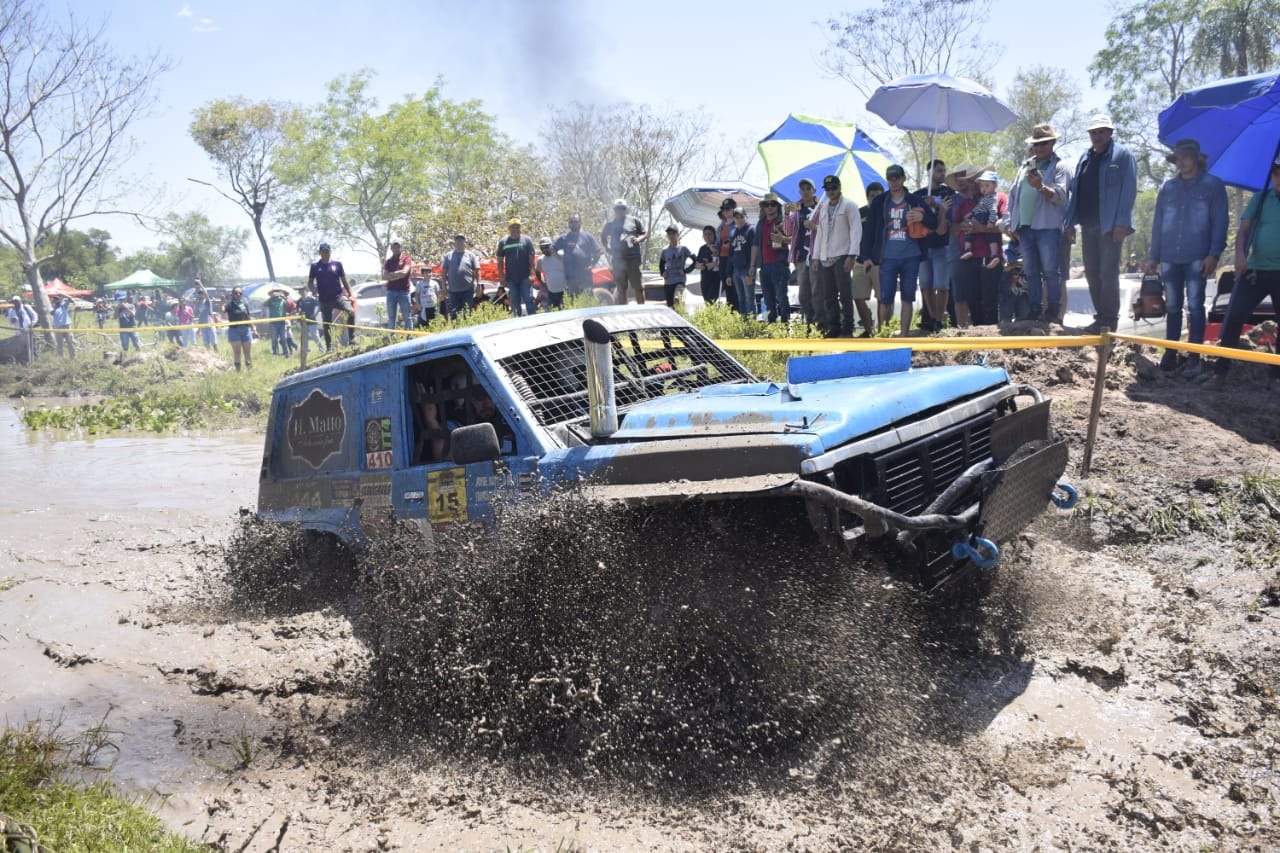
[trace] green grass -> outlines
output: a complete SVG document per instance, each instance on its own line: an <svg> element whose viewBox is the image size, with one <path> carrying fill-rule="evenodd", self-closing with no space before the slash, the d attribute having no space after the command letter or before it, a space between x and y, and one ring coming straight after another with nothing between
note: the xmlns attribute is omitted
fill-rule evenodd
<svg viewBox="0 0 1280 853"><path fill-rule="evenodd" d="M33 829L40 842L61 853L95 853L106 850L156 851L178 853L206 851L210 848L165 831L159 818L146 808L146 801L133 801L121 795L108 780L83 781L84 774L95 772L93 763L112 745L110 732L104 722L76 738L62 735L56 722L32 721L20 726L0 728L0 813Z"/></svg>

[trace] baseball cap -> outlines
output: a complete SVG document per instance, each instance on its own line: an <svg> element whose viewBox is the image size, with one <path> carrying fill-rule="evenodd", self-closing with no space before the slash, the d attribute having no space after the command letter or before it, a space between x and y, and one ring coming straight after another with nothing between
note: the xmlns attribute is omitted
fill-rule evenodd
<svg viewBox="0 0 1280 853"><path fill-rule="evenodd" d="M461 240L466 241L466 238L464 234L459 233L454 235L454 240Z"/></svg>
<svg viewBox="0 0 1280 853"><path fill-rule="evenodd" d="M623 199L615 199L613 206L615 209L620 208L627 208L628 206L627 202Z"/></svg>
<svg viewBox="0 0 1280 853"><path fill-rule="evenodd" d="M519 218L513 217L509 219L508 224L509 226L514 225L520 225L522 224Z"/></svg>
<svg viewBox="0 0 1280 853"><path fill-rule="evenodd" d="M665 230L666 233L679 233L679 229L673 225L668 225Z"/></svg>
<svg viewBox="0 0 1280 853"><path fill-rule="evenodd" d="M737 207L737 202L734 198L730 197L724 199L721 204L720 207L721 210L733 208Z"/></svg>
<svg viewBox="0 0 1280 853"><path fill-rule="evenodd" d="M885 173L886 178L905 178L905 169L900 165L894 164L889 166Z"/></svg>
<svg viewBox="0 0 1280 853"><path fill-rule="evenodd" d="M976 180L982 181L999 182L998 174L994 171L989 170L981 173L977 176Z"/></svg>
<svg viewBox="0 0 1280 853"><path fill-rule="evenodd" d="M1115 129L1110 116L1106 114L1099 113L1091 116L1086 131L1091 131L1099 129Z"/></svg>
<svg viewBox="0 0 1280 853"><path fill-rule="evenodd" d="M549 247L553 245L552 240L548 237L542 237L539 241L539 247Z"/></svg>
<svg viewBox="0 0 1280 853"><path fill-rule="evenodd" d="M328 242L321 242L318 247L319 250L329 250L332 248Z"/></svg>
<svg viewBox="0 0 1280 853"><path fill-rule="evenodd" d="M838 176L834 175L828 175L822 179L822 185L823 189L839 189L841 186L841 182Z"/></svg>

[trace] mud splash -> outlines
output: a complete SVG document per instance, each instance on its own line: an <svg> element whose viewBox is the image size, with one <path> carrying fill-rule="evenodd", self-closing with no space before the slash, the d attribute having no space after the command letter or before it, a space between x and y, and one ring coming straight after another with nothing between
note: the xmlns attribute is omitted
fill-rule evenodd
<svg viewBox="0 0 1280 853"><path fill-rule="evenodd" d="M326 554L303 534L246 518L226 557L228 602L236 611L291 612L326 600L343 608L374 656L366 678L357 687L364 725L348 719L348 732L396 726L449 754L497 758L535 769L555 768L651 791L687 794L756 785L835 784L932 741L960 739L975 724L972 703L991 705L986 720L1024 684L1031 666L1011 650L1023 610L1006 602L984 612L974 596L954 604L922 598L874 555L853 562L848 554L814 547L804 518L780 504L691 505L647 510L607 509L565 493L537 507L506 506L492 534L461 527L437 536L431 547L407 529L379 539L355 561L345 552ZM999 696L976 696L972 684L956 699L956 683L995 667Z"/></svg>

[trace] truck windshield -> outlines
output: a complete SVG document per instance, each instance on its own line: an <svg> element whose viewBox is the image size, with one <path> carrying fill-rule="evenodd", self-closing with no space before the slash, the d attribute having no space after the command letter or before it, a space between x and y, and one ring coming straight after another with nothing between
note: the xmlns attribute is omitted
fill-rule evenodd
<svg viewBox="0 0 1280 853"><path fill-rule="evenodd" d="M756 381L753 375L694 328L646 328L613 333L613 363L617 401L620 409L640 401L674 393L680 393L715 384ZM541 424L549 427L586 418L587 412L585 348L581 339L555 343L502 358L498 362L516 391L529 405Z"/></svg>

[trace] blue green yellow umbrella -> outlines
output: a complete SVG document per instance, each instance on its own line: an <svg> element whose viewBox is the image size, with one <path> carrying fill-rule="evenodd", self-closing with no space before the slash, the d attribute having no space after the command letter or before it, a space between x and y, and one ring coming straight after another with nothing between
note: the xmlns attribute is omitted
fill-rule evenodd
<svg viewBox="0 0 1280 853"><path fill-rule="evenodd" d="M820 190L823 177L834 174L841 178L843 194L859 205L866 204L865 187L872 182L885 183L884 172L893 161L892 156L853 123L834 121L791 114L775 131L760 141L758 149L767 171L770 188L786 201L799 199L798 182L806 177Z"/></svg>

